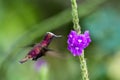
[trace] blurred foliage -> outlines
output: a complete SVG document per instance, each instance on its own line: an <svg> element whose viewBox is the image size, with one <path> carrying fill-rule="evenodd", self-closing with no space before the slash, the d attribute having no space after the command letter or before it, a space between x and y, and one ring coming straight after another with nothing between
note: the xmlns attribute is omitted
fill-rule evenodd
<svg viewBox="0 0 120 80"><path fill-rule="evenodd" d="M81 79L80 74L79 62L78 57L73 57L67 50L67 45L66 41L67 39L67 35L72 28L72 21L70 0L0 0L0 80L55 80L76 80ZM120 39L120 31L119 33L120 27L120 22L119 24L120 18L120 1L118 0L78 0L78 6L80 22L83 31L87 29L90 30L92 41L91 45L86 49L85 50L85 56L87 61L90 79L93 80L120 80L120 69L119 71L120 64L119 60L120 54L120 47L119 43ZM19 60L25 56L29 50L28 48L22 48L25 46L34 43L40 42L44 35L44 34L49 31L50 31L56 34L60 34L64 36L63 37L58 39L53 40L53 41L49 47L53 49L60 54L62 54L66 55L63 60L62 58L61 58L46 56L42 58L46 61L46 65L41 65L40 69L38 70L35 69L35 63L37 63L33 61L29 61L24 64L18 64Z"/></svg>

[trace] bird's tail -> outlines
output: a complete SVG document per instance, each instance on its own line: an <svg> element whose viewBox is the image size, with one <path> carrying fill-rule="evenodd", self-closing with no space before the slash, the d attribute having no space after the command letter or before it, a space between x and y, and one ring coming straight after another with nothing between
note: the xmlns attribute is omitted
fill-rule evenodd
<svg viewBox="0 0 120 80"><path fill-rule="evenodd" d="M30 57L26 57L21 60L18 62L22 63L26 62L29 58Z"/></svg>

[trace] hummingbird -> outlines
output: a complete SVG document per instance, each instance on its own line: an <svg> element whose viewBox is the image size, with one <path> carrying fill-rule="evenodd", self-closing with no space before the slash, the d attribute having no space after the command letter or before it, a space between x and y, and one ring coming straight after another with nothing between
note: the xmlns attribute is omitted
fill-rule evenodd
<svg viewBox="0 0 120 80"><path fill-rule="evenodd" d="M53 38L57 37L61 37L61 35L56 35L51 32L47 32L45 36L41 42L36 44L31 45L32 47L32 48L25 57L25 59L24 57L21 61L20 59L20 63L23 63L30 59L33 59L31 60L35 61L39 58L45 55L47 51L51 51L52 50L48 48L48 47L51 42Z"/></svg>

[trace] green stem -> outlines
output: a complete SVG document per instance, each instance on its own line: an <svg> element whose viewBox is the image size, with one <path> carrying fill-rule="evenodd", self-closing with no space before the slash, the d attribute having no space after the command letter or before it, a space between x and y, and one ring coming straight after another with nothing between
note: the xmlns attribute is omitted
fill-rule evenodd
<svg viewBox="0 0 120 80"><path fill-rule="evenodd" d="M81 56L79 56L80 64L81 71L82 77L83 80L89 80L88 76L88 72L87 68L86 61L84 57L84 50Z"/></svg>
<svg viewBox="0 0 120 80"><path fill-rule="evenodd" d="M79 24L79 20L78 13L76 0L71 0L72 7L72 11L73 21L74 27L73 25L74 30L76 30L79 35L81 32L81 28ZM81 56L79 56L80 64L81 71L82 75L82 79L85 80L89 80L88 75L87 67L85 58L84 57L84 49L83 52Z"/></svg>
<svg viewBox="0 0 120 80"><path fill-rule="evenodd" d="M72 7L72 11L73 21L73 25L75 26L73 26L75 30L79 33L81 33L81 29L79 24L79 20L78 13L76 0L71 0Z"/></svg>

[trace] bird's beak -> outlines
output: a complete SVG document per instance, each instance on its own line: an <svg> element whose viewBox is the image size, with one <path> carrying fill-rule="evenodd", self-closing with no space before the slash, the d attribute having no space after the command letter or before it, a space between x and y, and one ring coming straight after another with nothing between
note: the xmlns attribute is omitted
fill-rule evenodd
<svg viewBox="0 0 120 80"><path fill-rule="evenodd" d="M55 37L63 37L60 35L55 35L55 34L51 32L47 32L47 34L50 34Z"/></svg>
<svg viewBox="0 0 120 80"><path fill-rule="evenodd" d="M54 35L54 37L62 37L62 35Z"/></svg>

